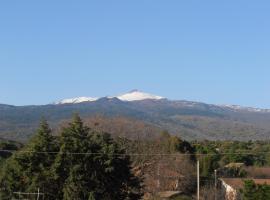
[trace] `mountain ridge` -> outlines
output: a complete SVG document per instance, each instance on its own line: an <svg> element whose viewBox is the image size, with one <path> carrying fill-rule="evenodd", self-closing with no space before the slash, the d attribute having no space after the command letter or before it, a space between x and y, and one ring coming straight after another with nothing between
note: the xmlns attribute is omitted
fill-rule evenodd
<svg viewBox="0 0 270 200"><path fill-rule="evenodd" d="M139 90L135 89L136 90L131 90L130 92L115 96L111 96L101 97L100 98L96 97L78 97L65 99L52 103L55 104L67 104L89 102L96 101L102 98L118 98L119 100L126 101L137 101L149 99L155 100L166 99L163 97L159 96L143 92Z"/></svg>
<svg viewBox="0 0 270 200"><path fill-rule="evenodd" d="M53 128L57 127L61 121L70 119L73 113L78 113L84 118L93 117L97 115L102 115L109 118L120 117L137 120L156 127L160 130L166 130L187 140L200 140L204 139L215 140L261 140L270 139L270 111L266 109L259 109L247 107L209 104L205 103L183 100L171 100L154 95L154 99L150 94L144 93L151 96L140 100L128 99L131 101L122 100L116 97L107 97L99 98L94 101L85 101L77 103L52 104L36 106L13 106L0 104L0 137L11 139L26 140L30 138L33 134L38 125L41 118L45 117L49 122ZM131 93L137 93L137 91L132 91Z"/></svg>
<svg viewBox="0 0 270 200"><path fill-rule="evenodd" d="M111 99L116 98L119 100L129 102L135 101L154 100L160 101L161 100L166 100L174 102L179 102L183 103L186 102L186 106L190 106L191 107L197 104L203 104L212 106L216 106L222 108L229 109L237 111L260 112L266 113L270 113L270 109L266 108L255 107L249 106L244 106L233 104L212 104L198 101L182 100L174 100L160 96L141 91L142 90L135 89L130 91L129 92L114 96L94 97L88 97L84 96L80 97L76 97L64 99L47 104L35 105L25 105L19 106L8 104L0 103L0 106L5 107L15 107L38 106L51 105L72 104L78 104L88 102L93 102L97 101L101 99Z"/></svg>
<svg viewBox="0 0 270 200"><path fill-rule="evenodd" d="M51 103L56 105L65 104L74 104L88 102L92 102L97 101L100 99L106 98L110 99L112 98L116 98L122 101L128 101L132 102L133 101L154 100L163 100L176 101L187 102L188 107L189 106L194 106L191 104L197 104L202 102L191 101L185 100L171 100L161 96L155 95L141 91L137 89L135 89L128 92L120 95L114 96L94 97L78 97L65 99ZM239 111L240 110L252 112L261 112L270 113L270 109L246 106L237 105L233 104L207 104L209 105L221 107Z"/></svg>

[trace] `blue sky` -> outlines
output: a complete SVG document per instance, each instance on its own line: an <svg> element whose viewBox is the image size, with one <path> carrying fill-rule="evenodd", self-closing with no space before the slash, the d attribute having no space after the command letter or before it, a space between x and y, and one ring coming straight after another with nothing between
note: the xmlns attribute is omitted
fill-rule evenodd
<svg viewBox="0 0 270 200"><path fill-rule="evenodd" d="M259 107L270 108L270 65L270 1L229 0L225 1L193 0L184 1L174 0L167 1L161 0L133 1L119 0L111 1L107 0L79 1L60 0L32 1L28 0L20 1L0 1L0 103L20 105L37 104L43 104L64 98L78 96L99 96L112 95L125 92L135 88L174 99L185 99L220 104L228 103Z"/></svg>

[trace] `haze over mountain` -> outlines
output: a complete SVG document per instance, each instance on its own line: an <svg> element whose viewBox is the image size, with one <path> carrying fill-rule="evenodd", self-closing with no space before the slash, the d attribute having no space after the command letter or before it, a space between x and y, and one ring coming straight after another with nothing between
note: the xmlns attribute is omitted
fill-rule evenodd
<svg viewBox="0 0 270 200"><path fill-rule="evenodd" d="M131 121L134 120L147 124L148 127L153 127L153 130L166 130L187 140L204 139L214 140L218 139L223 140L231 139L236 140L256 140L269 139L270 135L270 110L266 109L253 108L230 105L215 105L197 102L182 100L169 100L163 97L146 93L138 90L134 90L125 94L115 96L98 98L88 97L80 97L62 100L52 104L36 106L22 106L0 105L0 137L18 140L27 140L33 133L38 124L41 117L46 117L53 127L57 127L59 123L68 119L76 112L86 119L99 115L108 118L112 118L121 117ZM128 125L122 128L127 129Z"/></svg>

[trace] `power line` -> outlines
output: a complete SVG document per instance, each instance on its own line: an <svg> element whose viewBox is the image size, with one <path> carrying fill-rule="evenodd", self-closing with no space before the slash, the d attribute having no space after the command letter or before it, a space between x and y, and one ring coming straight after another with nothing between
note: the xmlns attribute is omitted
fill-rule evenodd
<svg viewBox="0 0 270 200"><path fill-rule="evenodd" d="M75 155L102 155L121 156L209 156L228 155L255 155L266 154L270 154L270 150L269 152L249 152L245 151L232 153L164 153L166 154L159 153L161 154L155 153L100 153L88 152L84 153L78 152L56 152L50 151L52 152L46 151L39 151L15 150L0 150L0 152L15 153L26 153L45 154L56 154Z"/></svg>

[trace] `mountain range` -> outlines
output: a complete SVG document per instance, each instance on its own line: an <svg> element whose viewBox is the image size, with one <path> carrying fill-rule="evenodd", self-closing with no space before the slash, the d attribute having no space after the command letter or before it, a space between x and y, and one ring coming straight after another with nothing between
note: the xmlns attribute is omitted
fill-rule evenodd
<svg viewBox="0 0 270 200"><path fill-rule="evenodd" d="M166 130L187 140L263 140L270 139L270 110L232 105L216 105L183 100L170 100L163 97L142 92L138 90L135 90L121 95L97 98L98 97L81 97L61 100L51 104L34 106L16 106L0 104L0 137L8 139L23 141L28 140L33 134L38 125L41 118L44 117L48 120L52 127L55 128L64 121L70 119L73 113L78 113L85 119L99 115L108 118L122 117L130 120L131 124L133 120L140 121L150 126L155 130Z"/></svg>
<svg viewBox="0 0 270 200"><path fill-rule="evenodd" d="M138 101L150 99L153 100L157 100L166 99L163 97L146 93L142 92L138 90L133 90L129 92L121 95L109 97L101 97L111 99L116 98L122 101ZM56 102L53 103L55 104L66 104L75 103L92 102L98 100L102 98L92 97L75 97L77 98L64 99L60 101Z"/></svg>

